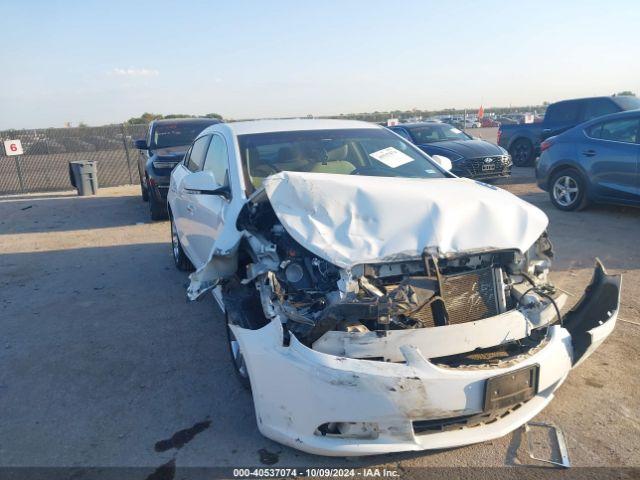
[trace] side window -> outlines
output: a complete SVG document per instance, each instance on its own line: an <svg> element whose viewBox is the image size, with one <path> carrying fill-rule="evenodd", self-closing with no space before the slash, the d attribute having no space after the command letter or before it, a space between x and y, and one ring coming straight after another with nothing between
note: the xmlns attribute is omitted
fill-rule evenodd
<svg viewBox="0 0 640 480"><path fill-rule="evenodd" d="M629 119L622 119L603 122L590 127L586 132L589 137L597 139L629 143L636 143L640 140L638 137L638 131L640 127L640 118L633 118Z"/></svg>
<svg viewBox="0 0 640 480"><path fill-rule="evenodd" d="M394 128L393 131L401 136L407 140L411 142L412 142L412 140L408 132L403 128Z"/></svg>
<svg viewBox="0 0 640 480"><path fill-rule="evenodd" d="M201 170L203 165L209 142L211 138L210 134L197 139L193 144L190 149L189 156L186 161L186 166L190 171L195 172Z"/></svg>
<svg viewBox="0 0 640 480"><path fill-rule="evenodd" d="M609 114L619 112L620 108L611 101L611 100L603 98L595 99L588 102L585 107L584 120L588 120Z"/></svg>
<svg viewBox="0 0 640 480"><path fill-rule="evenodd" d="M212 172L214 178L219 185L225 186L229 184L228 171L228 152L225 140L220 136L214 134L208 149L204 165L204 170Z"/></svg>
<svg viewBox="0 0 640 480"><path fill-rule="evenodd" d="M545 123L552 123L565 124L574 122L578 122L580 107L580 103L573 101L566 101L552 104L548 107L544 119Z"/></svg>

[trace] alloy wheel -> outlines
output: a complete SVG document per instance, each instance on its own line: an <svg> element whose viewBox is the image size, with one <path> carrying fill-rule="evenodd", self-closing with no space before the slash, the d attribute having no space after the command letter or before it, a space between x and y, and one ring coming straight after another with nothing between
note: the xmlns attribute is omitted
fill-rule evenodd
<svg viewBox="0 0 640 480"><path fill-rule="evenodd" d="M236 338L231 329L227 326L229 335L228 337L234 364L236 369L241 376L248 379L248 374L244 358L240 349L240 345Z"/></svg>
<svg viewBox="0 0 640 480"><path fill-rule="evenodd" d="M178 262L180 257L180 252L179 241L177 231L175 224L173 220L171 220L171 232L172 250L175 261Z"/></svg>
<svg viewBox="0 0 640 480"><path fill-rule="evenodd" d="M579 195L579 187L577 181L570 176L564 176L558 177L553 187L553 194L554 198L558 204L564 207L569 207L575 203Z"/></svg>

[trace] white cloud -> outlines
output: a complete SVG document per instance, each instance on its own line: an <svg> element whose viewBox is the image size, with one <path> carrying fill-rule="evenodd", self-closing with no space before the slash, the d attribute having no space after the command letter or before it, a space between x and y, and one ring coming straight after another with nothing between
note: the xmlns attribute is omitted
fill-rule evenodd
<svg viewBox="0 0 640 480"><path fill-rule="evenodd" d="M128 68L115 68L108 73L119 76L134 77L146 77L157 76L159 75L159 71L155 69L137 68L130 67Z"/></svg>

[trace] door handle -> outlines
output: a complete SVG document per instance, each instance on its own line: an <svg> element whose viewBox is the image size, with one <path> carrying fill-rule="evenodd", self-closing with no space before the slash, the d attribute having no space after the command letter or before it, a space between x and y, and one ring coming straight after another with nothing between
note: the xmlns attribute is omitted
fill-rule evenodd
<svg viewBox="0 0 640 480"><path fill-rule="evenodd" d="M194 213L194 209L195 210L193 205L191 204L187 204L186 208L189 213L192 214Z"/></svg>
<svg viewBox="0 0 640 480"><path fill-rule="evenodd" d="M592 149L590 149L582 152L583 155L588 157L592 157L596 155L596 151Z"/></svg>

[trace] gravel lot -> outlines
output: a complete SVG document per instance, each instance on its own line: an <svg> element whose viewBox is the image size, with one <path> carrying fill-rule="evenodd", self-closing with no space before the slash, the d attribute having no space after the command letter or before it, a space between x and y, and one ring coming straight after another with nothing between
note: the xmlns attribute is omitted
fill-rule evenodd
<svg viewBox="0 0 640 480"><path fill-rule="evenodd" d="M185 303L186 275L174 269L170 253L169 222L149 223L147 207L140 199L138 186L102 189L98 197L80 198L71 193L0 197L0 466L145 466L149 472L173 460L177 466L260 466L267 453L275 454L276 466L307 465L342 466L385 466L402 469L413 466L497 466L533 463L524 455L520 431L491 442L451 450L350 459L328 459L305 454L264 439L257 430L251 397L236 381L228 360L222 319L211 297L197 303ZM578 295L568 302L575 303L591 276L594 257L598 256L611 271L624 273L620 320L613 336L584 364L576 369L538 420L554 422L563 429L573 466L640 466L640 319L640 209L606 206L575 213L558 212L533 182L531 169L516 169L513 179L502 186L541 207L550 216L550 232L557 254L552 277L558 286ZM195 425L193 435L171 436Z"/></svg>

